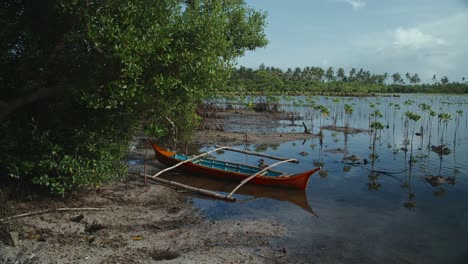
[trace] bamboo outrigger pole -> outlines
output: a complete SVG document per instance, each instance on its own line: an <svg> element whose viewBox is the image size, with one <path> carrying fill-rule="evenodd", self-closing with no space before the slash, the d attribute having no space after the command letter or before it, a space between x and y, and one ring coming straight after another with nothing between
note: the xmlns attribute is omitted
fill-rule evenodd
<svg viewBox="0 0 468 264"><path fill-rule="evenodd" d="M258 153L254 152L246 151L234 148L228 147L222 147L222 148L226 150L231 151L247 154L257 156L266 157L272 159L286 161L284 160L288 160L288 162L297 163L299 163L299 160L295 159L290 159L274 156L271 155ZM221 146L215 146L215 147L219 147Z"/></svg>
<svg viewBox="0 0 468 264"><path fill-rule="evenodd" d="M239 188L252 179L259 175L260 175L265 172L271 168L286 162L294 162L292 161L296 159L287 159L273 164L252 175L245 179L227 195L228 198L232 198L232 196Z"/></svg>
<svg viewBox="0 0 468 264"><path fill-rule="evenodd" d="M146 178L147 176L149 180L150 180L162 183L168 185L173 186L190 191L197 193L198 193L212 197L219 199L230 201L236 201L236 199L232 197L228 197L227 195L223 195L215 192L204 189L194 187L177 182L164 179L156 177L153 177L149 175L140 175Z"/></svg>

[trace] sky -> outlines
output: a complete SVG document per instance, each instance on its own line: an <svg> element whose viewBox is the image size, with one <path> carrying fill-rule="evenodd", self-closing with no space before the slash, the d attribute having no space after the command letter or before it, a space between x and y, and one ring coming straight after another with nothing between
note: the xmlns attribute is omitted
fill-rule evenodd
<svg viewBox="0 0 468 264"><path fill-rule="evenodd" d="M308 66L331 67L335 69L342 67L348 72L353 67L368 70L374 74L392 73L399 72L403 77L406 72L419 74L423 82L431 82L434 74L439 78L446 75L450 81L462 82L462 77L468 78L468 0L246 0L247 4L256 10L267 12L267 25L265 30L269 43L266 47L247 52L244 57L238 59L238 65L256 69L261 63L283 69Z"/></svg>

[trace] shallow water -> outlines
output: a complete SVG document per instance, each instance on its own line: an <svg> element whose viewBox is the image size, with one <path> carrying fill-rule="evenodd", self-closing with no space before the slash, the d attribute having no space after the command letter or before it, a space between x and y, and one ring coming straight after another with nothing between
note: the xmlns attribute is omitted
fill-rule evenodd
<svg viewBox="0 0 468 264"><path fill-rule="evenodd" d="M468 96L426 95L403 95L399 97L371 98L340 98L340 101L324 97L312 98L317 103L326 105L332 114L326 119L309 106L299 105L307 102L307 98L297 97L293 106L286 106L286 110L298 112L307 126L317 133L321 124L344 126L345 118L343 104L353 105L354 112L350 119L350 127L368 129L370 114L377 109L384 115L379 119L386 127L378 133L376 148L377 159L372 163L372 133L367 132L349 135L346 141L343 133L324 130L323 145L318 138L271 145L245 145L236 147L300 160L300 164L286 164L278 166L279 171L298 172L314 168L314 164L323 166L323 172L314 174L310 180L306 192L294 192L278 189L265 189L253 187L238 196L240 202L230 203L194 197L194 202L209 219L239 218L269 218L277 220L289 228L291 234L286 238L279 239L274 243L279 249L286 248L291 262L320 263L468 263L468 166L468 100ZM408 151L403 151L406 135L404 114L408 110L423 116L418 122L407 122L409 139L413 141L413 154L415 162L409 166L411 144L406 146ZM230 152L224 152L218 155L220 159L256 164L259 158ZM420 109L420 103L425 103L438 113L451 113L452 119L444 123ZM455 184L444 183L435 187L425 180L430 176L454 177ZM301 128L290 126L290 119L276 123L275 131L288 131ZM429 147L443 144L451 150L450 154L440 156ZM227 193L233 185L222 183L220 188L214 182L202 184ZM366 159L369 163L354 164L342 158L353 155L359 157L361 163ZM412 134L420 131L423 126L422 138ZM263 128L248 127L249 131ZM269 164L275 161L265 159ZM300 152L308 152L305 157ZM464 111L458 115L457 110Z"/></svg>

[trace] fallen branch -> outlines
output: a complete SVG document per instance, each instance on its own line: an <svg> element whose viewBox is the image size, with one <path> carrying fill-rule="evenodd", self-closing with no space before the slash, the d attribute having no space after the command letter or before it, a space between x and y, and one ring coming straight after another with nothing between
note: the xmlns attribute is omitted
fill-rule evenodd
<svg viewBox="0 0 468 264"><path fill-rule="evenodd" d="M159 182L167 185L177 187L186 190L205 195L219 199L230 201L235 201L236 199L232 197L225 196L212 191L207 190L194 187L180 183L174 181L166 180L161 178L153 177L150 175L139 175L153 181Z"/></svg>
<svg viewBox="0 0 468 264"><path fill-rule="evenodd" d="M258 256L270 261L274 263L278 263L276 260L272 259L261 254L256 252L254 252L252 253Z"/></svg>
<svg viewBox="0 0 468 264"><path fill-rule="evenodd" d="M0 222L8 221L10 220L19 218L32 216L42 214L58 212L78 211L97 211L104 210L104 208L59 208L57 209L53 209L45 210L34 212L25 213L12 216L6 218L0 219Z"/></svg>

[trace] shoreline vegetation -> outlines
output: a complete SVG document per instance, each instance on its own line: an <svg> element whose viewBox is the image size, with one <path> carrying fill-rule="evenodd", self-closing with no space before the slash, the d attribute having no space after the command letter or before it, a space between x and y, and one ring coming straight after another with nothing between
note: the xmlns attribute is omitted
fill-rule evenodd
<svg viewBox="0 0 468 264"><path fill-rule="evenodd" d="M258 69L254 69L241 66L233 71L226 87L218 91L223 95L318 95L351 96L380 96L384 94L415 93L468 94L468 80L464 77L459 81L454 81L450 82L447 76L438 77L434 74L432 78L432 83L422 83L418 73L411 74L407 72L404 76L399 73L372 74L368 70L352 68L347 74L343 68L335 69L332 67L325 69L319 67L309 66L303 68L297 67L294 70L289 68L285 71L279 68L273 67L267 67L262 63Z"/></svg>

